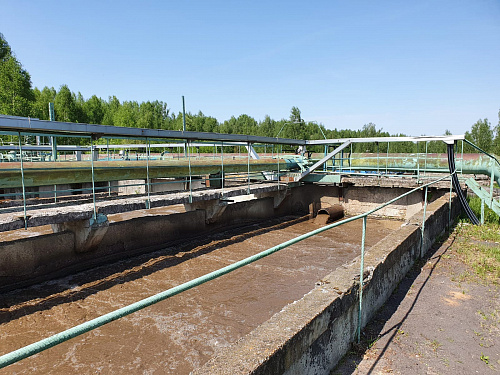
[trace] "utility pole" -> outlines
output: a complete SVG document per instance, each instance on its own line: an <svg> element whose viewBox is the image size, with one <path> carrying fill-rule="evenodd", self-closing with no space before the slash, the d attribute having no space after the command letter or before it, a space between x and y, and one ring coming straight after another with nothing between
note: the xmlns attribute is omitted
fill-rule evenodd
<svg viewBox="0 0 500 375"><path fill-rule="evenodd" d="M182 96L183 114L183 130L185 133L186 129L186 122L185 107L185 103L184 96ZM185 150L185 157L187 157L187 143L185 143L184 152Z"/></svg>

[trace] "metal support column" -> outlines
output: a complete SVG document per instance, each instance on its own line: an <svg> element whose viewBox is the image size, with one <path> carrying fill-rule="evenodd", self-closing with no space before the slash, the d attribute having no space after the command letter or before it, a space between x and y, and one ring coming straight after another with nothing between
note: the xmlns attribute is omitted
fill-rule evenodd
<svg viewBox="0 0 500 375"><path fill-rule="evenodd" d="M247 164L247 194L250 194L250 147L251 147L250 143L247 143Z"/></svg>
<svg viewBox="0 0 500 375"><path fill-rule="evenodd" d="M361 330L362 320L362 299L363 295L364 277L364 262L365 244L366 232L367 220L367 216L364 216L363 219L362 235L361 252L360 278L359 293L359 301L358 316L357 339L358 344L360 341Z"/></svg>
<svg viewBox="0 0 500 375"><path fill-rule="evenodd" d="M428 145L428 141L426 141L425 147L425 151L424 168L424 176L426 176L427 162Z"/></svg>
<svg viewBox="0 0 500 375"><path fill-rule="evenodd" d="M449 200L449 217L448 232L451 233L452 221L451 223L452 209L452 196L453 182L451 178L450 179L450 183Z"/></svg>
<svg viewBox="0 0 500 375"><path fill-rule="evenodd" d="M417 183L421 182L420 181L420 177L419 160L419 144L417 140Z"/></svg>
<svg viewBox="0 0 500 375"><path fill-rule="evenodd" d="M223 162L224 157L223 146L223 142L221 142L221 180L222 196L224 196L224 160Z"/></svg>
<svg viewBox="0 0 500 375"><path fill-rule="evenodd" d="M147 176L146 183L147 191L147 195L146 208L149 209L151 208L150 203L150 185L149 170L149 166L150 146L150 142L149 138L146 138L146 160Z"/></svg>
<svg viewBox="0 0 500 375"><path fill-rule="evenodd" d="M464 142L462 139L461 144L461 168L460 173L463 174L464 156L463 158L464 150Z"/></svg>
<svg viewBox="0 0 500 375"><path fill-rule="evenodd" d="M425 243L425 228L426 212L427 204L428 188L426 185L425 189L424 200L424 208L422 224L421 235L421 257L422 259L424 255Z"/></svg>
<svg viewBox="0 0 500 375"><path fill-rule="evenodd" d="M185 103L184 96L182 96L183 115L183 132L187 131L186 130L186 122L185 107ZM185 157L187 156L186 149L187 144L185 143L184 151Z"/></svg>
<svg viewBox="0 0 500 375"><path fill-rule="evenodd" d="M390 142L387 142L387 147L386 162L386 176L388 173L388 166L389 152L389 148Z"/></svg>
<svg viewBox="0 0 500 375"><path fill-rule="evenodd" d="M21 134L19 131L18 134L19 150L20 156L21 170L22 186L23 206L24 217L24 221L25 231L27 228L27 218L26 197L26 193L24 175L24 169L23 160L22 147Z"/></svg>
<svg viewBox="0 0 500 375"><path fill-rule="evenodd" d="M90 153L91 161L91 165L92 183L92 187L93 207L93 218L96 222L97 218L96 206L95 187L94 166L94 136L91 136L91 155Z"/></svg>
<svg viewBox="0 0 500 375"><path fill-rule="evenodd" d="M277 151L278 167L277 175L278 185L278 189L279 191L280 179L280 152L277 144ZM278 145L281 147L282 149L282 145Z"/></svg>
<svg viewBox="0 0 500 375"><path fill-rule="evenodd" d="M484 199L481 198L481 216L480 221L482 226L484 224L485 214L485 204Z"/></svg>
<svg viewBox="0 0 500 375"><path fill-rule="evenodd" d="M187 142L188 153L188 157L189 175L189 192L190 190L189 199L189 203L192 203L192 183L191 164L190 149L190 142Z"/></svg>
<svg viewBox="0 0 500 375"><path fill-rule="evenodd" d="M490 207L492 207L493 201L494 186L495 178L494 170L492 167L491 172L490 190L490 198L489 196Z"/></svg>

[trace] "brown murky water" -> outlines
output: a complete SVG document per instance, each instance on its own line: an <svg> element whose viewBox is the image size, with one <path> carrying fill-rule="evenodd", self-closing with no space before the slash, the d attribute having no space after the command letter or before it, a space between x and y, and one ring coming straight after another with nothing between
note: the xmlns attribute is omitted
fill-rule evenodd
<svg viewBox="0 0 500 375"><path fill-rule="evenodd" d="M337 267L350 261L359 254L361 238L361 221L356 221L320 234L229 274L116 321L5 368L0 373L11 374L41 373L45 374L92 373L117 374L186 374L203 364L215 354L218 349L231 344L279 311L286 305L299 299L313 288L316 282ZM323 218L302 222L287 217L288 223L272 221L248 227L244 231L219 234L183 245L179 253L172 255L166 250L105 266L83 273L0 296L0 355L36 341L217 269L317 228ZM386 220L368 220L366 243L369 247L400 226L401 222Z"/></svg>

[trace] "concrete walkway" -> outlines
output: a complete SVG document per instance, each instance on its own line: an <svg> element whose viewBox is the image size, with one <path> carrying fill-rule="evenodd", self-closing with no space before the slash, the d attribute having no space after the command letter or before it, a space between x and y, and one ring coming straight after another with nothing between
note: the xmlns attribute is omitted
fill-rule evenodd
<svg viewBox="0 0 500 375"><path fill-rule="evenodd" d="M500 310L499 287L494 285L484 285L476 280L450 247L454 241L454 234L443 243L435 245L429 251L426 259L412 269L364 331L361 345L357 345L330 374L457 374L500 374Z"/></svg>

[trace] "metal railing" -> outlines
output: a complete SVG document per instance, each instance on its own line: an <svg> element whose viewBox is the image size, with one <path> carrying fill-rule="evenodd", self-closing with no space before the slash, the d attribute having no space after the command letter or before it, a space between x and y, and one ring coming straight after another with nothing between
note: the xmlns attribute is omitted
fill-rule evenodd
<svg viewBox="0 0 500 375"><path fill-rule="evenodd" d="M53 197L53 201L43 200L32 200L30 204L36 204L37 208L48 208L70 196L76 201L75 194L90 193L93 204L93 218L97 217L96 194L108 192L101 199L118 199L119 197L112 197L112 191L132 189L135 193L146 197L146 208L150 208L151 195L155 189L157 194L189 190L189 201L192 202L194 190L199 190L211 185L221 188L223 198L226 186L247 186L247 193L250 194L250 182L263 181L279 183L280 177L293 162L289 163L288 160L279 160L284 156L277 153L272 155L275 161L266 160L261 165L268 163L267 167L261 171L251 156L251 143L238 141L219 141L215 143L192 142L188 140L183 143L167 144L172 147L183 147L186 151L181 157L179 152L175 162L186 163L186 172L174 178L165 172L165 175L151 173L159 159L166 160L157 154L162 146L151 142L161 139L145 137L145 144L130 144L125 146L129 150L135 147L135 162L143 162L143 172L134 180L144 180L144 183L135 181L131 178L117 178L105 181L97 178L101 171L121 169L123 165L117 166L116 162L129 162L128 152L124 152L119 158L112 157L110 150L110 138L104 138L106 144L99 144L94 135L84 134L50 133L54 143L58 137L78 139L87 146L74 146L58 145L59 150L45 155L48 150L47 145L27 145L22 142L28 138L40 137L40 133L31 133L19 131L2 131L0 135L10 136L11 143L2 150L10 150L10 158L0 159L0 172L8 172L15 176L17 170L19 182L15 187L12 182L0 182L0 198L9 198L14 200L21 195L25 230L28 226L27 203L28 198ZM45 168L45 172L50 173L56 171L56 167L67 166L76 159L85 161L90 174L89 179L78 183L82 185L89 184L90 186L77 186L73 188L66 183L49 185L40 182L44 189L37 192L30 191L30 186L39 186L32 179L26 184L26 162L34 169L39 162L45 162L48 158L53 164ZM203 159L206 166L221 171L220 176L207 173L194 173L192 168L204 168L198 164ZM199 153L200 147L213 148L213 154L203 156ZM74 149L79 155L75 157L66 158L66 154L56 154ZM238 156L224 151L232 147L238 147ZM123 135L129 141L139 140L144 143L144 138L131 138ZM12 162L18 162L20 167L12 169ZM112 186L112 181L121 181L119 186ZM15 203L11 201L8 208L11 212ZM49 125L57 127L58 123L49 122ZM244 154L241 151L242 146L247 148ZM238 163L239 172L233 172ZM157 155L152 155L152 149L156 151ZM100 156L99 149L105 150ZM17 137L17 145L12 142ZM121 145L112 145L115 149ZM0 213L6 212L0 207ZM109 163L103 167L101 163ZM194 187L195 180L198 186Z"/></svg>
<svg viewBox="0 0 500 375"><path fill-rule="evenodd" d="M365 241L367 222L367 216L395 202L404 197L425 188L424 214L422 223L421 252L421 257L425 249L424 237L427 202L427 187L451 177L448 175L409 191L365 213L351 217L341 221L330 224L287 241L254 255L212 272L134 303L71 328L9 353L0 356L0 368L2 368L50 348L61 343L128 315L212 280L252 263L315 235L353 221L362 219L363 227L361 243L360 266L359 297L357 339L359 343L362 323L363 302ZM450 195L450 209L451 213L451 193ZM451 215L449 224L451 226Z"/></svg>
<svg viewBox="0 0 500 375"><path fill-rule="evenodd" d="M425 140L421 141L416 140L412 142L417 143L417 151L409 153L389 153L389 146L392 142L387 142L387 152L363 153L354 153L352 150L352 142L350 152L343 152L332 158L330 162L325 163L324 171L334 174L357 176L366 176L368 172L372 176L395 176L404 172L406 177L414 178L418 181L427 179L427 174L448 172L446 149L442 153L428 152L428 145L430 141ZM464 140L458 140L462 142L460 156L456 158L457 164L461 167L456 171L463 174L464 148ZM425 151L420 151L418 145L423 142L425 143Z"/></svg>
<svg viewBox="0 0 500 375"><path fill-rule="evenodd" d="M482 187L473 179L468 179L466 183L481 200L480 223L484 225L485 219L485 205L488 205L496 214L500 216L500 203L494 200L494 189L495 180L499 186L500 184L500 162L496 157L483 150L468 140L465 140L466 143L488 157L490 161L489 192Z"/></svg>

